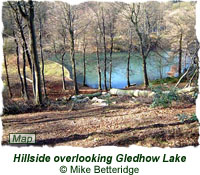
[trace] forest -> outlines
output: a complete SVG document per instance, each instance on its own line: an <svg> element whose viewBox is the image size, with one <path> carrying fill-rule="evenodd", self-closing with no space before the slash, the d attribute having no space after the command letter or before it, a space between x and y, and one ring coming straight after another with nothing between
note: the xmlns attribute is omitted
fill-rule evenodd
<svg viewBox="0 0 200 175"><path fill-rule="evenodd" d="M33 133L37 135L36 145L47 145L51 146L64 145L87 147L93 147L106 145L127 146L134 144L142 146L173 147L198 146L199 123L196 113L196 100L198 96L199 60L198 54L199 44L196 34L196 2L184 2L177 0L165 2L158 2L154 1L126 3L122 2L97 2L93 1L72 5L66 2L58 1L54 2L42 1L8 1L3 3L2 12L2 19L4 28L2 33L3 41L3 52L4 56L2 76L4 87L3 94L3 113L1 117L3 126L3 136L2 145L9 145L9 133Z"/></svg>

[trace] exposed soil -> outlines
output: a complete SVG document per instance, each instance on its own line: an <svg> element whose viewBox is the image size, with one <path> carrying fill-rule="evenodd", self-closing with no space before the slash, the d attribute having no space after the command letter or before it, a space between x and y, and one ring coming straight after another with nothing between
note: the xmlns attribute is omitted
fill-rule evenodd
<svg viewBox="0 0 200 175"><path fill-rule="evenodd" d="M106 145L127 146L134 144L144 146L171 147L198 146L199 128L199 124L197 121L187 120L183 123L178 119L177 114L184 114L190 117L195 111L195 104L180 103L182 102L174 103L170 108L150 108L151 99L137 98L139 99L134 100L130 97L110 97L113 102L109 106L101 107L93 106L90 101L86 103L74 104L68 98L73 95L73 91L72 82L68 79L67 84L68 89L65 91L61 90L63 85L58 77L53 80L47 77L47 89L50 105L36 110L34 106L32 111L27 109L23 114L7 115L2 116L3 130L3 137L2 144L8 144L9 133L36 133L36 145L40 146L43 145L55 146L60 145L67 145L83 147L93 147ZM14 95L12 102L8 97L5 89L3 93L4 101L5 106L14 103L25 103L20 97L20 85L13 80L11 83ZM97 92L98 90L85 87L80 87L80 93L90 93ZM57 99L65 97L65 101ZM29 105L33 103L31 101L26 104ZM29 84L29 88L31 91L31 84ZM11 79L17 78L11 76Z"/></svg>

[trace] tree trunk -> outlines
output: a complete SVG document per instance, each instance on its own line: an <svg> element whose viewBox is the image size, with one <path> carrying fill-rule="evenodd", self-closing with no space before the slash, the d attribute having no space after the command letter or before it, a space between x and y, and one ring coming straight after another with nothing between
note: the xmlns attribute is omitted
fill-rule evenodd
<svg viewBox="0 0 200 175"><path fill-rule="evenodd" d="M64 67L64 61L65 51L62 55L62 80L63 86L63 90L66 90L66 85L65 78L65 74L64 70L65 72Z"/></svg>
<svg viewBox="0 0 200 175"><path fill-rule="evenodd" d="M164 78L162 76L162 70L161 69L162 69L161 67L159 73L160 75L160 79Z"/></svg>
<svg viewBox="0 0 200 175"><path fill-rule="evenodd" d="M39 20L40 22L40 36L39 34L40 42L40 51L42 63L42 73L43 87L44 97L47 98L46 85L44 73L44 61L43 52L42 37L42 25L41 16Z"/></svg>
<svg viewBox="0 0 200 175"><path fill-rule="evenodd" d="M96 36L96 50L97 64L98 79L98 89L101 90L102 90L101 81L101 73L100 62L99 49L98 36Z"/></svg>
<svg viewBox="0 0 200 175"><path fill-rule="evenodd" d="M20 80L21 88L21 96L24 97L24 87L23 80L21 74L20 68L19 55L19 45L16 38L14 31L13 32L14 40L16 45L16 49L17 61L17 65L18 75Z"/></svg>
<svg viewBox="0 0 200 175"><path fill-rule="evenodd" d="M71 57L72 63L73 73L74 87L75 94L78 95L79 93L77 81L76 76L76 69L75 56L74 49L71 49Z"/></svg>
<svg viewBox="0 0 200 175"><path fill-rule="evenodd" d="M149 83L147 73L146 63L146 59L143 55L143 71L144 81L144 85L146 89L149 85Z"/></svg>
<svg viewBox="0 0 200 175"><path fill-rule="evenodd" d="M144 86L146 89L149 85L149 83L147 73L146 63L146 59L148 56L151 50L151 41L149 35L148 36L147 34L149 41L144 37L143 36L144 31L140 31L139 29L140 29L138 21L139 14L139 10L137 10L136 11L136 6L133 4L133 8L130 10L132 10L131 17L131 19L130 17L132 23L134 27L136 32L139 39L140 53L141 56L143 60L143 65L142 63L143 70L144 82ZM148 34L150 33L149 29L150 28L146 29L146 31ZM148 21L147 21L149 24L149 19L146 15ZM138 8L140 8L140 3L137 7Z"/></svg>
<svg viewBox="0 0 200 175"><path fill-rule="evenodd" d="M144 86L146 89L149 85L148 77L147 72L146 60L147 56L145 56L143 42L142 41L141 32L140 34L137 28L137 32L140 39L140 53L142 57L143 61L142 65L143 69L144 84Z"/></svg>
<svg viewBox="0 0 200 175"><path fill-rule="evenodd" d="M179 61L178 72L179 78L181 76L182 66L182 33L180 34L179 47Z"/></svg>
<svg viewBox="0 0 200 175"><path fill-rule="evenodd" d="M85 57L86 52L86 48L84 45L83 52L83 86L86 86L86 55Z"/></svg>
<svg viewBox="0 0 200 175"><path fill-rule="evenodd" d="M30 69L31 69L31 73L32 71L32 63L31 58L28 47L24 32L23 25L22 27L22 22L20 22L19 17L18 15L20 14L16 13L16 21L19 28L20 32L24 45L28 61Z"/></svg>
<svg viewBox="0 0 200 175"><path fill-rule="evenodd" d="M31 52L32 60L34 63L35 70L36 74L35 79L36 84L35 99L36 104L40 105L41 103L42 105L42 97L41 84L41 80L40 67L38 58L37 47L35 31L34 20L34 6L32 0L29 0L29 4L30 6L29 11L30 9L29 25L31 36Z"/></svg>
<svg viewBox="0 0 200 175"><path fill-rule="evenodd" d="M130 29L129 33L130 31L129 35L130 34L129 46L128 53L127 68L127 87L130 87L131 83L130 85L130 62L132 47L132 30Z"/></svg>
<svg viewBox="0 0 200 175"><path fill-rule="evenodd" d="M109 87L111 90L112 86L112 60L113 46L113 37L111 33L111 41L110 45L111 43L110 54L110 59L109 70L110 68L109 75Z"/></svg>
<svg viewBox="0 0 200 175"><path fill-rule="evenodd" d="M73 75L74 87L75 94L78 95L79 93L77 81L76 77L77 79L76 74L76 67L75 56L74 41L74 31L72 30L70 30L71 43L70 48L71 46L70 51L70 52L72 64Z"/></svg>
<svg viewBox="0 0 200 175"><path fill-rule="evenodd" d="M142 57L143 61L142 68L143 66L143 70L144 82L144 86L146 89L149 85L148 77L147 72L146 59L147 57L145 53L144 52L143 40L141 34L138 29L139 28L135 28L138 30L136 30L138 34L140 41L140 53Z"/></svg>
<svg viewBox="0 0 200 175"><path fill-rule="evenodd" d="M128 90L116 89L114 88L110 90L110 94L113 95L123 96L127 96L142 97L153 97L155 94L156 93L151 91L145 90L137 90L139 89L135 90Z"/></svg>
<svg viewBox="0 0 200 175"><path fill-rule="evenodd" d="M21 29L21 34L24 44L27 57L29 64L31 72L32 70L32 65L31 58L27 44L25 37L22 30Z"/></svg>
<svg viewBox="0 0 200 175"><path fill-rule="evenodd" d="M69 4L68 9L68 29L70 37L70 54L72 63L73 79L74 83L74 87L75 95L78 95L79 93L77 80L76 73L76 68L75 53L74 34L74 17L71 10L71 6Z"/></svg>
<svg viewBox="0 0 200 175"><path fill-rule="evenodd" d="M129 48L128 55L127 68L127 87L130 87L130 73L129 75L130 71L130 60L131 52Z"/></svg>
<svg viewBox="0 0 200 175"><path fill-rule="evenodd" d="M35 67L33 63L32 66L32 83L33 81L32 86L33 93L34 99L36 96L36 83L35 74L36 76L35 71Z"/></svg>
<svg viewBox="0 0 200 175"><path fill-rule="evenodd" d="M106 91L108 90L107 87L106 70L107 70L107 54L106 43L106 39L105 26L105 22L103 10L102 8L102 27L103 31L102 36L103 34L103 39L104 53L104 87Z"/></svg>
<svg viewBox="0 0 200 175"><path fill-rule="evenodd" d="M25 47L23 44L22 48L23 46L23 71L24 85L24 99L28 100L29 99L28 90L27 82L26 77L26 58L25 54L26 50L25 52Z"/></svg>
<svg viewBox="0 0 200 175"><path fill-rule="evenodd" d="M107 66L107 61L106 48L105 36L103 36L104 50L104 87L107 92L107 80L106 76Z"/></svg>
<svg viewBox="0 0 200 175"><path fill-rule="evenodd" d="M159 69L160 79L164 78L163 77L162 75L163 73L163 69L162 58L159 58Z"/></svg>
<svg viewBox="0 0 200 175"><path fill-rule="evenodd" d="M7 66L7 62L6 55L4 55L4 63L6 74L6 79L9 92L10 99L11 97L12 99L12 91L11 90L9 78Z"/></svg>

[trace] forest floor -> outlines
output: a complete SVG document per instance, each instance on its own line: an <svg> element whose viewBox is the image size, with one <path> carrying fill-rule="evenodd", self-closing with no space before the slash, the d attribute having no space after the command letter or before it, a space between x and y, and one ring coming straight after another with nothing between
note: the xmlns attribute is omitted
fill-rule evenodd
<svg viewBox="0 0 200 175"><path fill-rule="evenodd" d="M129 146L133 144L150 147L154 146L159 147L176 147L195 146L199 145L198 141L199 133L199 125L198 121L186 120L182 122L178 119L177 114L183 114L189 116L195 113L196 104L180 102L173 103L171 107L166 108L158 107L154 108L150 107L152 100L147 98L137 98L113 96L110 97L111 103L107 106L93 106L91 101L75 104L69 99L73 92L72 82L68 79L66 92L62 90L62 83L59 77L49 78L47 76L47 91L49 99L49 104L44 107L35 107L31 101L26 102L20 97L20 85L15 75L11 75L10 77L13 94L12 100L9 99L7 90L4 89L3 94L4 106L7 108L14 106L13 110L9 109L12 114L2 115L3 133L2 145L8 145L9 133L36 133L36 145L40 146L43 145L55 146L60 145L66 145L84 147L93 147L106 145ZM85 87L80 87L80 94L90 94L98 91L98 90ZM29 88L31 91L31 85L29 82ZM132 87L135 88L142 88L140 87Z"/></svg>

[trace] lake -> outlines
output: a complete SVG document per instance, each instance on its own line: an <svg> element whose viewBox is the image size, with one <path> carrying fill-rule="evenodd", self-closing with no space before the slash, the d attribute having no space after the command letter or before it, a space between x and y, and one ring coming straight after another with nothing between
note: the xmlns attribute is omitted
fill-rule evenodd
<svg viewBox="0 0 200 175"><path fill-rule="evenodd" d="M172 65L178 65L178 58L170 58L166 52L161 54L162 58L155 53L152 53L147 59L147 68L148 76L149 80L153 80L161 78L161 76L164 78L168 76L166 72L169 72ZM126 74L128 53L124 52L118 53L113 53L113 57L112 61L113 65L112 72L112 88L124 88L127 84L127 79ZM86 54L86 84L93 88L98 88L98 81L97 66L96 53L92 54ZM138 85L143 83L143 78L142 61L141 56L137 53L132 53L130 61L130 83L134 85L134 83ZM76 56L77 79L78 83L82 83L83 79L83 59L81 53L77 53ZM69 54L66 54L64 60L64 65L69 71L72 78L72 73L71 60ZM103 65L104 61L104 57L103 52L100 56L101 63L102 81L102 87L104 87ZM48 59L56 62L61 63L61 58L58 54L57 57L52 57ZM109 79L109 56L108 54L107 71L107 82ZM183 59L183 68L188 65L189 59L186 63ZM109 85L109 83L106 84Z"/></svg>

